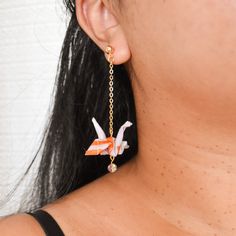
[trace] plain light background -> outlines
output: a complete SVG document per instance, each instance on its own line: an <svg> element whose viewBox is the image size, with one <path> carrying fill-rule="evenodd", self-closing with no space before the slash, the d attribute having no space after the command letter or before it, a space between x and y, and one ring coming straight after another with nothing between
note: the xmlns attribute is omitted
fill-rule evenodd
<svg viewBox="0 0 236 236"><path fill-rule="evenodd" d="M69 18L66 14L63 4L63 0L23 0L19 1L7 0L1 0L0 3L0 203L0 216L14 212L19 203L19 198L22 191L29 185L26 183L20 187L13 199L6 204L1 202L26 169L37 150L47 117L50 100L54 83L59 55L66 28Z"/></svg>

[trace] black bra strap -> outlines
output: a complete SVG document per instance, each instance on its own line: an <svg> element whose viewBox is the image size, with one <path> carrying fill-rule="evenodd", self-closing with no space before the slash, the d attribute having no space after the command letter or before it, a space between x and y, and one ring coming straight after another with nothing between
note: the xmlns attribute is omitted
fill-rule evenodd
<svg viewBox="0 0 236 236"><path fill-rule="evenodd" d="M34 212L28 212L26 213L34 217L39 223L46 234L46 236L65 236L63 232L60 227L54 219L48 212L42 210L38 210Z"/></svg>

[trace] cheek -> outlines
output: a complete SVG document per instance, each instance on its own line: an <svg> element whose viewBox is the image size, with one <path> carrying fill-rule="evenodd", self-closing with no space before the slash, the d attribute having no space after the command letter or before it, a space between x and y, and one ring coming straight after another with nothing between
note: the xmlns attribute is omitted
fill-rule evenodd
<svg viewBox="0 0 236 236"><path fill-rule="evenodd" d="M236 28L236 1L210 0L203 0L195 1L183 0L149 1L150 3L142 1L136 6L131 15L129 29L133 23L133 32L126 31L131 42L132 60L137 74L149 73L149 77L152 83L159 83L177 97L182 98L192 106L201 109L205 108L206 110L213 109L215 113L226 107L233 108L236 104Z"/></svg>

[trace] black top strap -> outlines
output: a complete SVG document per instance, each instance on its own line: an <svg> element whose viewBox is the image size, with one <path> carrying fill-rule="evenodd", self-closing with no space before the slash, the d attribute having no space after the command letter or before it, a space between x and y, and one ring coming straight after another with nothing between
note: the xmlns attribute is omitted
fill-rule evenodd
<svg viewBox="0 0 236 236"><path fill-rule="evenodd" d="M26 213L32 216L38 221L44 231L46 235L47 236L65 236L62 230L53 217L47 212L43 210L38 210L34 212L28 212Z"/></svg>

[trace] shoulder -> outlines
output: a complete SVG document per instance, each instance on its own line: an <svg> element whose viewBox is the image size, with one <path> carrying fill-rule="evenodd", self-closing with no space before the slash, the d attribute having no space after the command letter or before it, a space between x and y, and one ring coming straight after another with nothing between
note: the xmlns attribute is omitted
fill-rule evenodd
<svg viewBox="0 0 236 236"><path fill-rule="evenodd" d="M130 192L128 192L130 183L127 179L127 174L124 172L125 166L121 166L119 172L105 175L82 187L41 208L48 212L56 221L63 231L68 235L115 235L114 231L119 227L112 222L118 222L118 225L122 228L122 223L126 214L127 206L123 203L128 201Z"/></svg>
<svg viewBox="0 0 236 236"><path fill-rule="evenodd" d="M20 235L29 236L36 236L34 235L41 236L45 236L45 234L38 223L34 219L34 218L27 214L23 213L21 214L17 214L8 216L1 218L0 219L0 235L9 236L16 236Z"/></svg>
<svg viewBox="0 0 236 236"><path fill-rule="evenodd" d="M127 165L120 167L120 171L111 175L106 175L58 199L53 202L42 207L41 209L49 213L54 219L66 235L74 236L75 235L115 235L113 230L117 230L117 225L123 225L123 221L127 211L127 204L124 204L124 200L126 203L130 194L130 189L128 193L125 189L129 190L130 181L127 181L127 172L123 171ZM45 233L39 224L32 216L25 213L0 218L0 235L9 236L16 236L20 235L29 236L45 236ZM118 222L115 226L113 222Z"/></svg>

